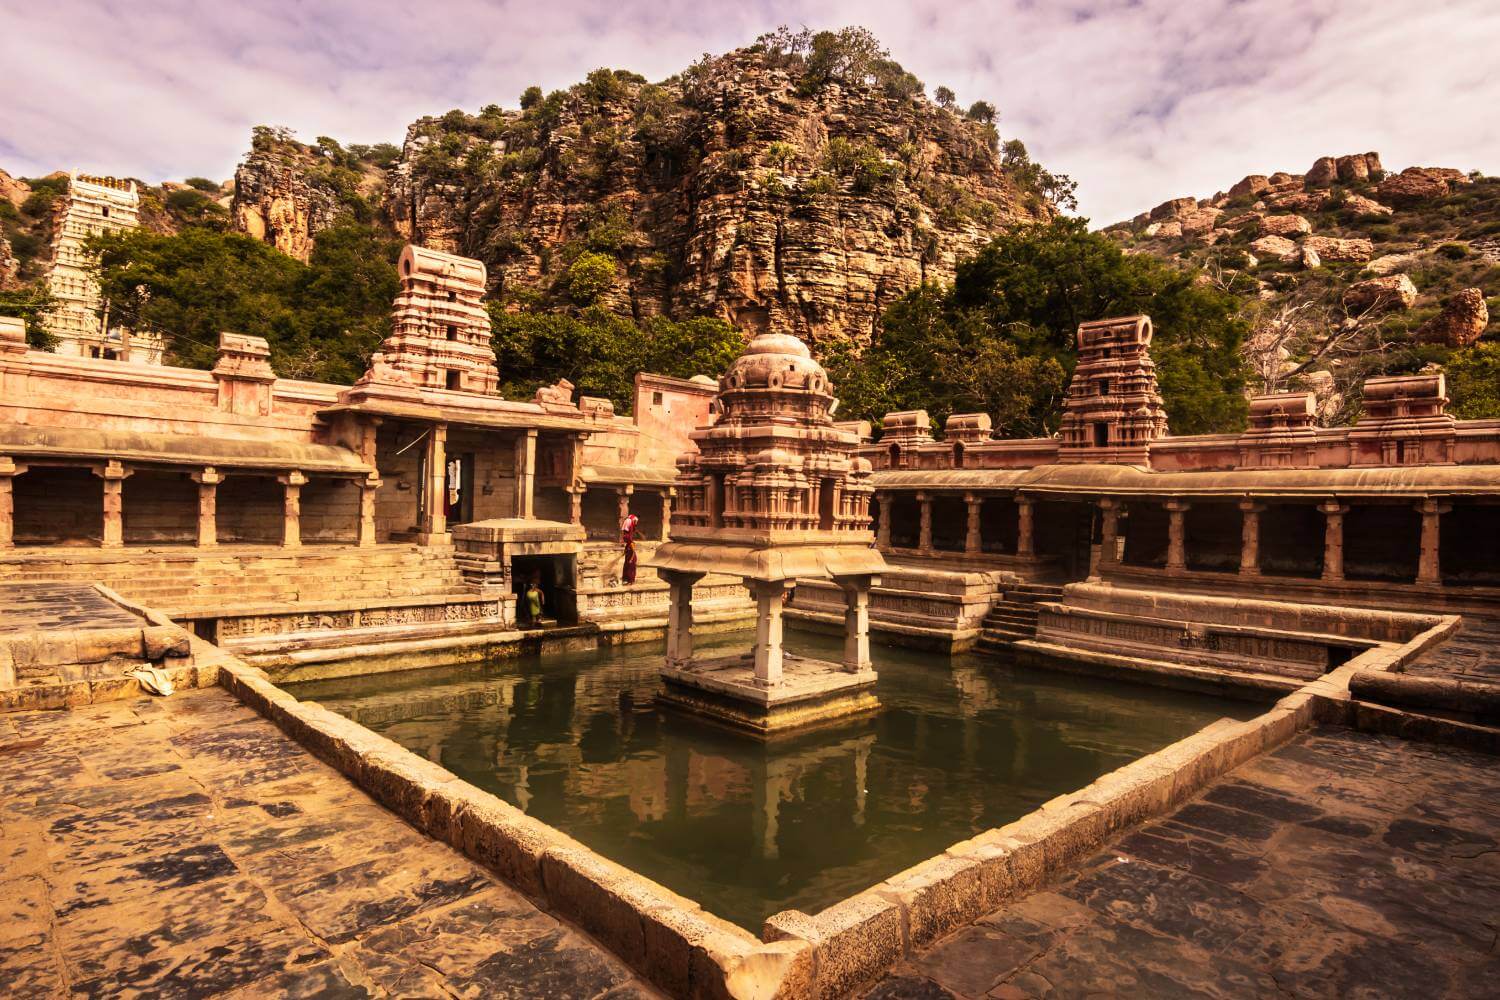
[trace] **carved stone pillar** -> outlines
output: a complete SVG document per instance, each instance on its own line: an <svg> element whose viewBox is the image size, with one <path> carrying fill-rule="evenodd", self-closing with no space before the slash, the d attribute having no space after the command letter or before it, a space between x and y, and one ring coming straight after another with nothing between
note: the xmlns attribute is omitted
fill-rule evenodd
<svg viewBox="0 0 1500 1000"><path fill-rule="evenodd" d="M1185 513L1191 505L1183 501L1171 500L1163 504L1169 515L1169 536L1166 569L1170 571L1182 571L1186 569Z"/></svg>
<svg viewBox="0 0 1500 1000"><path fill-rule="evenodd" d="M1417 582L1427 584L1441 584L1440 549L1440 523L1441 515L1452 510L1451 505L1441 503L1430 498L1425 498L1417 504L1417 509L1421 515L1420 548Z"/></svg>
<svg viewBox="0 0 1500 1000"><path fill-rule="evenodd" d="M217 487L225 478L212 466L191 474L192 480L198 484L197 546L202 547L214 547L217 543L216 519L217 515Z"/></svg>
<svg viewBox="0 0 1500 1000"><path fill-rule="evenodd" d="M569 496L569 513L570 523L574 525L583 525L583 500L587 491L586 487L579 485L567 488Z"/></svg>
<svg viewBox="0 0 1500 1000"><path fill-rule="evenodd" d="M372 474L358 484L360 492L360 505L357 541L358 546L374 546L377 540L376 501L381 482L376 474Z"/></svg>
<svg viewBox="0 0 1500 1000"><path fill-rule="evenodd" d="M867 576L834 578L843 591L846 599L843 667L846 672L859 673L873 669L870 655L869 632L869 595L872 584L879 581Z"/></svg>
<svg viewBox="0 0 1500 1000"><path fill-rule="evenodd" d="M984 497L970 493L964 495L967 516L966 521L965 544L965 553L969 555L981 554L982 548L981 510Z"/></svg>
<svg viewBox="0 0 1500 1000"><path fill-rule="evenodd" d="M1318 506L1319 511L1325 515L1325 534L1322 579L1326 582L1342 582L1344 578L1343 539L1343 516L1348 513L1349 507L1334 501L1328 501Z"/></svg>
<svg viewBox="0 0 1500 1000"><path fill-rule="evenodd" d="M521 433L517 438L515 445L515 492L514 505L515 517L529 519L535 517L535 476L537 431L532 428Z"/></svg>
<svg viewBox="0 0 1500 1000"><path fill-rule="evenodd" d="M754 656L754 673L756 684L767 688L781 683L783 670L783 601L786 585L785 581L748 581L757 603L757 632Z"/></svg>
<svg viewBox="0 0 1500 1000"><path fill-rule="evenodd" d="M15 476L25 472L26 466L15 462L8 456L0 456L0 549L8 549L14 546L14 513L13 480Z"/></svg>
<svg viewBox="0 0 1500 1000"><path fill-rule="evenodd" d="M446 540L447 530L446 510L447 492L446 424L435 424L428 433L425 463L425 481L423 485L423 514L420 534L423 544L440 544Z"/></svg>
<svg viewBox="0 0 1500 1000"><path fill-rule="evenodd" d="M1034 506L1035 502L1031 497L1017 495L1015 501L1018 513L1017 556L1028 558L1035 556L1034 520Z"/></svg>
<svg viewBox="0 0 1500 1000"><path fill-rule="evenodd" d="M675 489L667 488L660 494L661 512L661 521L660 540L665 541L669 539L671 531L671 523Z"/></svg>
<svg viewBox="0 0 1500 1000"><path fill-rule="evenodd" d="M117 460L109 460L103 468L94 470L95 475L100 476L103 481L103 515L101 547L110 548L123 546L123 482L131 473Z"/></svg>
<svg viewBox="0 0 1500 1000"><path fill-rule="evenodd" d="M918 493L916 497L919 504L920 514L920 521L918 545L918 550L923 553L930 553L932 549L932 499L930 495L925 493Z"/></svg>
<svg viewBox="0 0 1500 1000"><path fill-rule="evenodd" d="M883 550L889 550L891 546L891 515L892 495L888 493L881 493L878 497L879 501L877 527L877 547Z"/></svg>
<svg viewBox="0 0 1500 1000"><path fill-rule="evenodd" d="M693 586L703 575L662 570L658 575L669 584L669 618L667 632L666 660L669 667L683 668L691 661L693 653L692 630L693 621L692 594Z"/></svg>
<svg viewBox="0 0 1500 1000"><path fill-rule="evenodd" d="M300 490L308 481L306 476L298 471L294 471L277 479L284 485L284 498L283 547L294 548L301 546L300 523Z"/></svg>
<svg viewBox="0 0 1500 1000"><path fill-rule="evenodd" d="M1266 504L1246 499L1237 505L1242 513L1242 546L1239 570L1241 576L1260 576L1260 514L1266 510Z"/></svg>
<svg viewBox="0 0 1500 1000"><path fill-rule="evenodd" d="M1118 564L1119 546L1119 517L1123 504L1118 498L1104 497L1097 502L1101 513L1101 540L1099 558L1100 567Z"/></svg>
<svg viewBox="0 0 1500 1000"><path fill-rule="evenodd" d="M621 525L630 513L631 498L634 491L634 485L616 487L618 507L618 519Z"/></svg>

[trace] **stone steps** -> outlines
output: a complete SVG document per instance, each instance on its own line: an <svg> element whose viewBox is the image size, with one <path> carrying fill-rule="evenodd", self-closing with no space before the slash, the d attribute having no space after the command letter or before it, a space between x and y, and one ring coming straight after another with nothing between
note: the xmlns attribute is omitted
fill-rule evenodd
<svg viewBox="0 0 1500 1000"><path fill-rule="evenodd" d="M1047 592L1053 589L1030 585L1030 589L1024 588L1006 589L1006 599L997 601L983 619L979 644L987 648L998 648L1012 642L1036 638L1040 613L1037 602L1052 599Z"/></svg>

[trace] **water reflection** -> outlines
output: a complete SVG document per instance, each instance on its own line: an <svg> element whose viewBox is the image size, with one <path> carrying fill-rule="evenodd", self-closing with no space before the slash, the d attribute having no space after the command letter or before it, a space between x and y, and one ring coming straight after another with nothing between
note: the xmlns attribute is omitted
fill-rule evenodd
<svg viewBox="0 0 1500 1000"><path fill-rule="evenodd" d="M1009 666L984 656L943 657L889 648L875 648L882 711L863 720L764 745L652 706L662 651L656 645L288 686L298 697L318 700L574 836L601 853L699 901L719 915L757 931L765 916L791 906L814 912L980 831L1012 820L1050 799L1222 717L1247 718L1260 710L1254 704ZM837 658L838 640L794 633L788 646L807 655ZM744 646L750 640L738 634L699 646Z"/></svg>

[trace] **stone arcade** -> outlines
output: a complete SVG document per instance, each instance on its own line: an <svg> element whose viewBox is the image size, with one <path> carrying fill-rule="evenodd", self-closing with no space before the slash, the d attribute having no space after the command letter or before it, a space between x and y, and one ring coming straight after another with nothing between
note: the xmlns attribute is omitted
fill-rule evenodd
<svg viewBox="0 0 1500 1000"><path fill-rule="evenodd" d="M716 421L690 434L698 449L677 459L679 503L670 537L650 561L671 587L663 701L765 737L875 709L869 646L868 596L885 566L869 532L870 462L852 456L858 438L833 423L834 396L826 374L799 339L783 333L758 335L721 379ZM693 585L709 572L741 577L756 599L756 641L751 654L695 660L692 649ZM789 586L801 579L830 579L845 596L843 663L837 664L795 656L783 650L783 606Z"/></svg>

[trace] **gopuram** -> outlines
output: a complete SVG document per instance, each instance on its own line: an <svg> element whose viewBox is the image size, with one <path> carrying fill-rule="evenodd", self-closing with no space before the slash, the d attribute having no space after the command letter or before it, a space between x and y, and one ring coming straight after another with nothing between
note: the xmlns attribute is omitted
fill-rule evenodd
<svg viewBox="0 0 1500 1000"><path fill-rule="evenodd" d="M650 561L671 588L663 701L764 737L877 708L869 649L868 595L885 567L869 527L871 463L854 455L858 437L832 421L836 401L826 373L798 338L784 334L761 334L721 378L716 421L690 434L698 449L677 459L678 506L669 540ZM756 601L756 640L752 653L713 658L693 658L693 585L709 572L741 577ZM802 658L783 649L783 604L797 579L830 579L845 596L843 663Z"/></svg>

